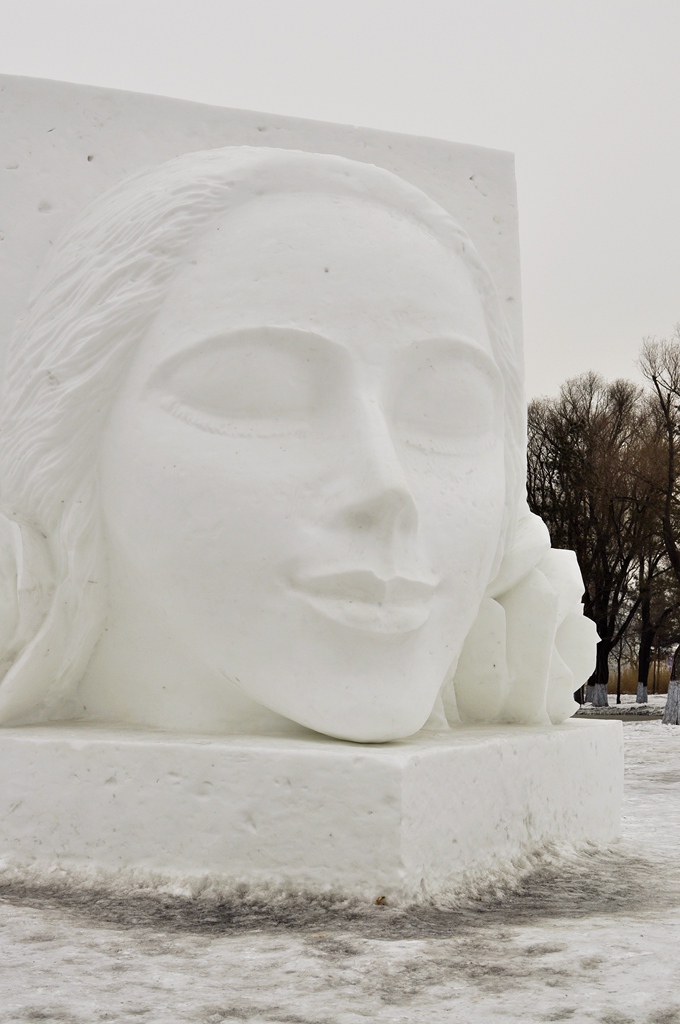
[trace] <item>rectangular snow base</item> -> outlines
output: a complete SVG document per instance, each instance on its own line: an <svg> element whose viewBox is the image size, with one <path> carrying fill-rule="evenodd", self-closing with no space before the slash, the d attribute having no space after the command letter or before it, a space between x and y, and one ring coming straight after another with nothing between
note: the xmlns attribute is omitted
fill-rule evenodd
<svg viewBox="0 0 680 1024"><path fill-rule="evenodd" d="M0 732L0 859L48 867L158 870L172 876L216 876L228 882L328 890L361 896L391 895L409 899L455 891L466 875L500 866L549 842L609 842L619 835L623 772L621 723L572 721L553 728L517 727L460 728L447 733L422 733L412 739L378 746L357 745L319 737L182 737L107 728L53 726L6 729Z"/></svg>

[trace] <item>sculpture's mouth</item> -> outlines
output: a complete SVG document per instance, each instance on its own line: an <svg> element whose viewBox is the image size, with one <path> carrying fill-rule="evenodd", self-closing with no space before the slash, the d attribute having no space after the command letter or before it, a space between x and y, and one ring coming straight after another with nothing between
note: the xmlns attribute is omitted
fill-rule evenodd
<svg viewBox="0 0 680 1024"><path fill-rule="evenodd" d="M370 571L358 570L333 574L298 578L293 583L294 589L303 596L312 607L327 618L350 628L388 634L408 633L421 628L429 618L432 600L437 584L398 576L385 581Z"/></svg>

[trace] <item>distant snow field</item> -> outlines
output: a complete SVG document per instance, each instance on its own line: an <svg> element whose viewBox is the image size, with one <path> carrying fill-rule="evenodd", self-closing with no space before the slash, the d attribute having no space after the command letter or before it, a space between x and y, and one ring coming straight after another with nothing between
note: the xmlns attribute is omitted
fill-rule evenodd
<svg viewBox="0 0 680 1024"><path fill-rule="evenodd" d="M110 1021L120 1024L232 1024L357 1024L368 1021L408 1024L485 1024L496 1021L592 1021L609 1024L680 1024L680 729L653 721L624 724L627 779L622 842L609 849L591 848L581 852L547 851L515 875L511 889L490 883L485 892L470 893L453 908L366 906L304 896L257 898L206 889L189 898L181 892L126 889L122 882L108 891L0 875L0 1024L42 1021L81 1024Z"/></svg>

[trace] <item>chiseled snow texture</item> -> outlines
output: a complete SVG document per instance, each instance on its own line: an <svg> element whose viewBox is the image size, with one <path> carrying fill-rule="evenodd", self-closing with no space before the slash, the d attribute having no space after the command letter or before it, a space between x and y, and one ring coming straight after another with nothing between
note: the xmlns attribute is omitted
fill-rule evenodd
<svg viewBox="0 0 680 1024"><path fill-rule="evenodd" d="M122 877L107 891L36 879L25 885L5 874L0 905L0 1024L41 1021L87 1024L104 1021L164 1024L246 1022L257 1024L358 1024L362 1022L481 1024L497 1021L593 1021L602 1024L673 1024L680 1021L680 988L677 981L680 913L680 728L646 722L626 725L627 779L623 842L609 849L592 847L578 853L547 851L531 865L518 865L511 884L468 894L456 908L422 907L411 909L310 900L302 894L250 902L245 894L228 898L208 889L194 897L126 890Z"/></svg>

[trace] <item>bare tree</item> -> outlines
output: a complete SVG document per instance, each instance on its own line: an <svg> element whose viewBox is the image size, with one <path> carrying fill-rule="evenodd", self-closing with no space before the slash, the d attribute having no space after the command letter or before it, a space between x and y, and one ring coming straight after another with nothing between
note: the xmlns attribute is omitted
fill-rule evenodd
<svg viewBox="0 0 680 1024"><path fill-rule="evenodd" d="M650 387L645 391L626 379L608 383L592 371L567 381L556 399L541 399L530 403L527 488L530 507L547 522L554 547L572 548L577 554L585 585L584 612L595 621L599 637L596 669L588 683L586 699L606 705L610 655L618 649L619 679L616 699L620 701L620 668L624 650L636 652L638 667L638 701L647 701L647 684L654 651L674 649L680 638L680 324L670 340L645 340L639 365ZM680 649L678 645L667 711L673 721L680 716Z"/></svg>
<svg viewBox="0 0 680 1024"><path fill-rule="evenodd" d="M529 406L528 477L528 505L547 522L553 546L575 549L585 582L584 613L595 621L599 637L596 668L588 684L588 698L597 704L608 704L609 653L618 645L638 611L641 601L639 589L640 555L649 539L650 520L646 510L656 487L638 469L643 450L643 394L640 388L625 379L607 383L592 371L565 382L557 399L539 399Z"/></svg>
<svg viewBox="0 0 680 1024"><path fill-rule="evenodd" d="M680 588L680 324L677 324L671 339L649 339L644 341L639 363L642 372L650 386L655 410L662 472L658 485L659 499L657 503L660 531L669 565ZM664 722L680 725L679 647L674 658Z"/></svg>
<svg viewBox="0 0 680 1024"><path fill-rule="evenodd" d="M637 703L646 703L648 699L648 680L652 659L652 652L659 644L664 642L668 627L677 633L677 621L678 595L676 586L662 547L659 544L656 548L650 547L646 552L642 552L638 560L639 572L639 605L638 614L633 624L636 634L638 670Z"/></svg>
<svg viewBox="0 0 680 1024"><path fill-rule="evenodd" d="M680 324L670 340L645 339L639 361L640 369L650 385L654 402L652 408L656 415L657 432L662 471L657 480L657 485L661 499L658 503L658 512L662 537L669 562L676 579L680 582L680 545L678 541L678 527L680 520Z"/></svg>

